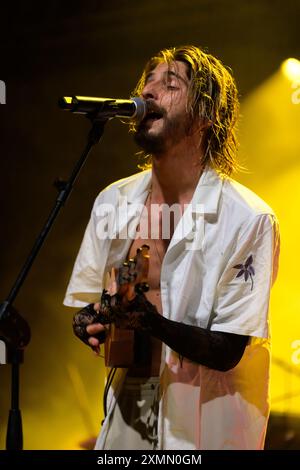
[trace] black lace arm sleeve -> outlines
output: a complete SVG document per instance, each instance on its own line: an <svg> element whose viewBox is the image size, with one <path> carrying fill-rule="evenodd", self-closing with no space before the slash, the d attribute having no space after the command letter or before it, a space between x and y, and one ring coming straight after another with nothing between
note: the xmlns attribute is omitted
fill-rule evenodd
<svg viewBox="0 0 300 470"><path fill-rule="evenodd" d="M210 331L200 327L191 326L186 324L169 320L160 315L151 303L144 299L143 302L143 316L142 323L144 328L153 336L159 339L180 355L192 361L217 370L226 371L236 366L241 359L249 339L248 336L216 331Z"/></svg>

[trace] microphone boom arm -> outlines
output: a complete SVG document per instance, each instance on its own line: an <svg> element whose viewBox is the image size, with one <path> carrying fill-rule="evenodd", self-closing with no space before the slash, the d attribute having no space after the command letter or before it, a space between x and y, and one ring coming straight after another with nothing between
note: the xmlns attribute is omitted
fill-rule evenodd
<svg viewBox="0 0 300 470"><path fill-rule="evenodd" d="M146 114L146 102L140 98L134 97L129 100L108 98L100 98L83 96L79 96L64 96L59 99L58 104L62 109L67 110L76 114L84 114L91 118L111 119L115 117L132 119L134 120L141 121Z"/></svg>

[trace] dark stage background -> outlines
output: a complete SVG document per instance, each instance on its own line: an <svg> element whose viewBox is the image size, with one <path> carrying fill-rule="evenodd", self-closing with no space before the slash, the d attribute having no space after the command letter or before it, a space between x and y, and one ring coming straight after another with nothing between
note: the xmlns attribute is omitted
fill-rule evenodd
<svg viewBox="0 0 300 470"><path fill-rule="evenodd" d="M288 57L299 57L299 23L300 5L298 1L231 0L121 1L74 1L70 3L56 0L47 2L16 2L1 6L0 57L0 79L6 82L6 104L0 106L1 221L1 273L0 294L4 299L54 202L56 191L52 184L57 176L66 178L83 147L89 126L85 118L65 113L57 107L58 96L75 94L124 98L129 96L148 58L163 47L191 43L203 46L233 68L242 100L277 69L281 62ZM60 215L15 303L32 327L32 340L26 351L21 376L21 403L24 421L24 447L28 449L76 449L81 441L96 434L102 413L101 405L104 371L102 359L94 358L88 350L73 338L71 330L71 310L62 306L63 296L95 196L108 183L136 172L136 149L125 125L116 119L107 124L103 140L92 153L65 208ZM4 442L9 401L9 366L1 366L0 371L1 394L0 411L0 448L4 448ZM284 438L276 448L284 447Z"/></svg>

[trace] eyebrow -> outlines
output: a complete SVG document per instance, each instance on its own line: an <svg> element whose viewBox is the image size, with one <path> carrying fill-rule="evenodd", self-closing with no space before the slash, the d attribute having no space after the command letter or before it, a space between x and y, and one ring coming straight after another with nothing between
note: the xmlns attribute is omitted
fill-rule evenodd
<svg viewBox="0 0 300 470"><path fill-rule="evenodd" d="M171 70L167 70L169 71L164 72L164 75L168 77L175 77L180 80L187 86L188 86L188 82L180 75L176 72ZM145 78L145 83L147 83L148 79L152 77L154 74L154 72L152 71L148 73Z"/></svg>

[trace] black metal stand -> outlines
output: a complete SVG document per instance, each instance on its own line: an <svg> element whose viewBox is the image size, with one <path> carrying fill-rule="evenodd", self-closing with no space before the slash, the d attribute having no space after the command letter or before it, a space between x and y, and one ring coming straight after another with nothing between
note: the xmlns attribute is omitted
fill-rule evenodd
<svg viewBox="0 0 300 470"><path fill-rule="evenodd" d="M12 305L18 293L28 274L30 269L42 246L60 210L65 203L73 188L74 183L78 176L93 146L98 143L102 136L104 131L104 127L108 119L94 119L88 115L92 122L92 127L88 136L88 140L83 152L75 166L68 180L66 181L56 180L55 185L59 192L54 206L45 224L37 238L34 245L19 274L7 298L0 306L0 338L5 342L7 349L7 362L12 364L11 397L11 408L9 414L8 426L6 440L6 448L10 450L20 450L23 448L22 423L21 412L19 408L19 367L23 360L23 350L30 340L30 329L28 324L17 312Z"/></svg>
<svg viewBox="0 0 300 470"><path fill-rule="evenodd" d="M11 365L11 408L9 412L9 416L7 429L6 442L6 450L22 450L23 446L22 420L21 413L19 406L19 369L20 365L23 361L23 350L17 349L11 351L11 356L7 358Z"/></svg>

